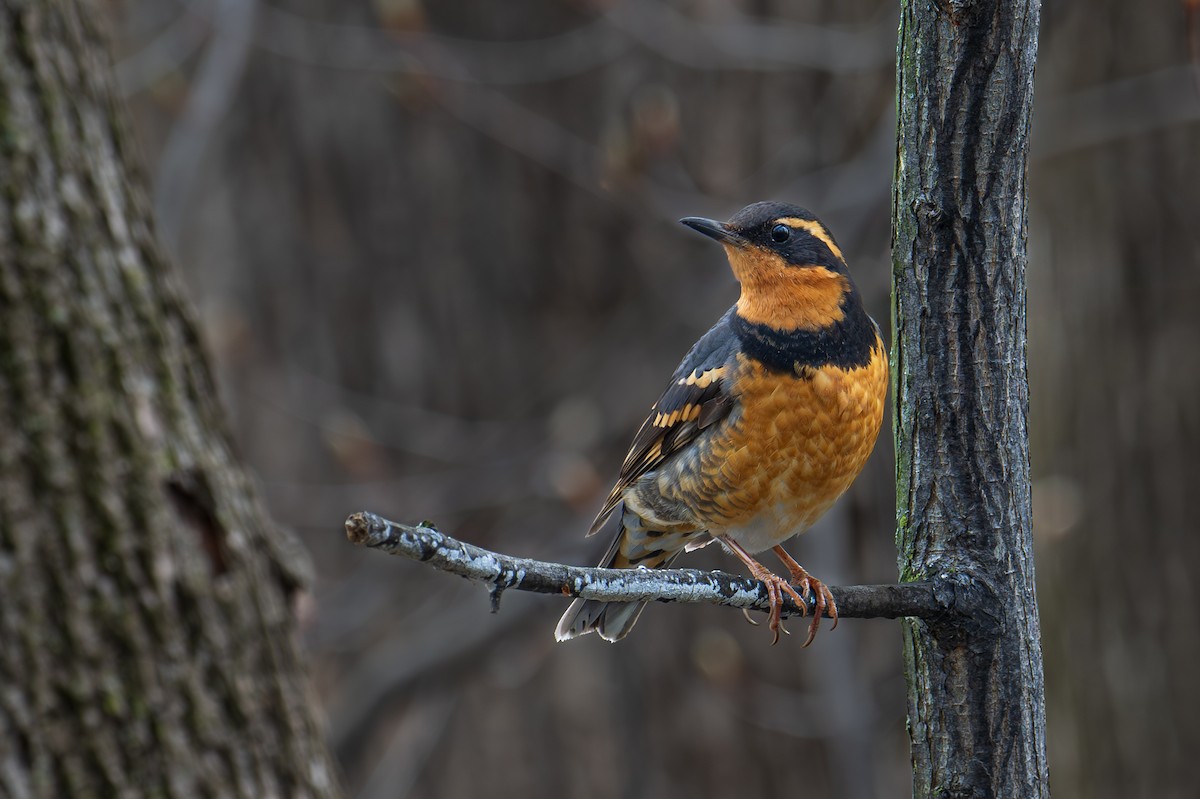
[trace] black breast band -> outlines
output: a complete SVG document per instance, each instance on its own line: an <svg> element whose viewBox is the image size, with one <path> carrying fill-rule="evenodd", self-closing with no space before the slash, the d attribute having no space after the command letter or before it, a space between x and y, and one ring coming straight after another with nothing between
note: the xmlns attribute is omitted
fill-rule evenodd
<svg viewBox="0 0 1200 799"><path fill-rule="evenodd" d="M775 371L798 373L800 367L816 367L828 365L849 369L865 366L869 363L877 334L877 326L865 311L854 289L843 297L841 305L843 318L829 326L816 330L779 331L767 325L749 322L734 312L731 321L733 330L740 340L745 354Z"/></svg>

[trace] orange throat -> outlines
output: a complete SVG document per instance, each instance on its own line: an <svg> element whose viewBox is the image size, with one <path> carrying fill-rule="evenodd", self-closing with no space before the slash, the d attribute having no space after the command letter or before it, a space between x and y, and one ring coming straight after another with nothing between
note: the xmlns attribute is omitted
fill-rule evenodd
<svg viewBox="0 0 1200 799"><path fill-rule="evenodd" d="M737 313L748 322L765 325L780 331L815 330L827 327L844 319L843 299L852 287L847 277L822 266L790 266L778 256L753 247L741 248L726 246L732 269L741 286L741 294L737 303Z"/></svg>

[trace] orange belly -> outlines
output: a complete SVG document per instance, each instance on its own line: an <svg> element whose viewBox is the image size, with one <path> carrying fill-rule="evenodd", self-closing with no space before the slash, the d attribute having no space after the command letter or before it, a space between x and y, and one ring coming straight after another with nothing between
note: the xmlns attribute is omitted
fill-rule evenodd
<svg viewBox="0 0 1200 799"><path fill-rule="evenodd" d="M874 447L882 420L887 391L888 367L882 342L877 341L868 365L849 370L828 366L811 370L801 378L770 372L760 364L742 358L735 384L742 412L699 458L696 468L680 485L689 487L696 520L714 535L727 535L752 553L766 550L809 528L833 503L858 475Z"/></svg>

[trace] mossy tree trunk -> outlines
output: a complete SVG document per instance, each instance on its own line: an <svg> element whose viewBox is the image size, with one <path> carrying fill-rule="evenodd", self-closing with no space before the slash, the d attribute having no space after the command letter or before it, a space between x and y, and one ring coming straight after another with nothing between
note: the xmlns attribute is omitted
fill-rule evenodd
<svg viewBox="0 0 1200 799"><path fill-rule="evenodd" d="M293 607L307 567L302 555L269 522L250 482L235 459L190 312L182 300L178 277L155 245L134 150L111 89L107 53L86 9L72 0L43 0L0 5L0 794L7 796L329 796L336 789L299 656Z"/></svg>
<svg viewBox="0 0 1200 799"><path fill-rule="evenodd" d="M1027 418L1025 267L1026 263L1026 165L1039 15L1039 0L907 0L903 3L898 58L898 151L894 198L894 334L898 531L903 579L940 579L959 613L940 623L904 622L915 796L1048 796L1042 661L1034 584Z"/></svg>

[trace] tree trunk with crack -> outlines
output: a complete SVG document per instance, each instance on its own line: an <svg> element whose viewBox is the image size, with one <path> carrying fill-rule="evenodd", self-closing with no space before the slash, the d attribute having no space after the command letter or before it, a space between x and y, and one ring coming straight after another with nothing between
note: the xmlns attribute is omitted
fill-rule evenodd
<svg viewBox="0 0 1200 799"><path fill-rule="evenodd" d="M1034 585L1027 419L1025 275L1026 257L1026 164L1039 14L1038 0L987 0L932 3L907 1L903 4L898 52L898 151L894 197L894 301L895 415L899 557L903 580L924 580L948 575L964 616L943 624L909 620L904 627L915 796L1048 796L1042 661Z"/></svg>
<svg viewBox="0 0 1200 799"><path fill-rule="evenodd" d="M207 365L176 274L156 247L133 146L110 88L108 55L87 11L71 0L7 3L0 10L0 592L0 789L5 796L330 796L337 790L300 661L293 606L307 576L306 557L267 519L253 487L234 457Z"/></svg>

